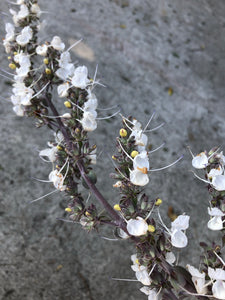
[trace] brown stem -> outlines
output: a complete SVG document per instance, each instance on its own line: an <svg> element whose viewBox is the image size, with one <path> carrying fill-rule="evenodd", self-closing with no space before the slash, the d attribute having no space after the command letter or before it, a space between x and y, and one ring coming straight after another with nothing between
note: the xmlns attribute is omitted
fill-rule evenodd
<svg viewBox="0 0 225 300"><path fill-rule="evenodd" d="M81 175L87 184L90 189L93 193L98 201L102 204L105 209L115 222L115 224L123 229L127 229L123 220L112 207L105 199L98 189L97 188L90 180L87 175L84 168L82 160L78 160L76 163ZM72 151L73 147L73 146L72 142L64 125L60 118L56 118L61 131L62 132L66 142L70 151ZM46 96L46 100L54 116L59 116L59 114L57 110L53 104L49 96L47 94Z"/></svg>

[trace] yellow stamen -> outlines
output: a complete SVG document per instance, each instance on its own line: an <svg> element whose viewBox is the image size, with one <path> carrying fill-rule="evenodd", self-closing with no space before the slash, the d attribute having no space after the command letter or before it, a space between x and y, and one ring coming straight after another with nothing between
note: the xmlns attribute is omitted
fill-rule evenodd
<svg viewBox="0 0 225 300"><path fill-rule="evenodd" d="M155 203L156 206L158 206L162 204L162 200L159 198L158 198Z"/></svg>
<svg viewBox="0 0 225 300"><path fill-rule="evenodd" d="M115 160L116 160L116 158L113 154L112 159Z"/></svg>
<svg viewBox="0 0 225 300"><path fill-rule="evenodd" d="M119 204L115 204L114 207L115 210L120 211L121 211L121 208Z"/></svg>
<svg viewBox="0 0 225 300"><path fill-rule="evenodd" d="M66 208L65 209L66 212L71 212L72 210L72 209L68 207Z"/></svg>
<svg viewBox="0 0 225 300"><path fill-rule="evenodd" d="M48 76L49 75L52 73L51 69L47 68L46 67L45 72Z"/></svg>
<svg viewBox="0 0 225 300"><path fill-rule="evenodd" d="M86 216L90 216L91 215L87 210L85 213Z"/></svg>
<svg viewBox="0 0 225 300"><path fill-rule="evenodd" d="M43 61L43 62L46 66L49 62L48 58L44 58Z"/></svg>
<svg viewBox="0 0 225 300"><path fill-rule="evenodd" d="M139 154L139 152L135 150L131 152L131 157L134 158Z"/></svg>
<svg viewBox="0 0 225 300"><path fill-rule="evenodd" d="M127 135L127 131L126 130L122 128L122 130L121 128L119 132L121 137L126 137Z"/></svg>
<svg viewBox="0 0 225 300"><path fill-rule="evenodd" d="M148 231L152 233L155 232L155 227L152 225L148 225Z"/></svg>
<svg viewBox="0 0 225 300"><path fill-rule="evenodd" d="M138 167L136 168L144 174L147 174L148 172L148 171L146 167L140 168Z"/></svg>
<svg viewBox="0 0 225 300"><path fill-rule="evenodd" d="M63 148L61 146L57 145L56 147L58 150L62 150Z"/></svg>
<svg viewBox="0 0 225 300"><path fill-rule="evenodd" d="M168 90L168 95L171 96L173 95L173 89L170 87Z"/></svg>
<svg viewBox="0 0 225 300"><path fill-rule="evenodd" d="M65 107L70 108L72 107L71 103L69 101L65 101L64 103Z"/></svg>
<svg viewBox="0 0 225 300"><path fill-rule="evenodd" d="M10 69L15 70L16 69L16 65L14 63L10 63L9 66Z"/></svg>
<svg viewBox="0 0 225 300"><path fill-rule="evenodd" d="M140 264L138 258L137 260L136 258L135 263L139 265Z"/></svg>
<svg viewBox="0 0 225 300"><path fill-rule="evenodd" d="M8 60L12 59L11 58L11 56L8 56Z"/></svg>

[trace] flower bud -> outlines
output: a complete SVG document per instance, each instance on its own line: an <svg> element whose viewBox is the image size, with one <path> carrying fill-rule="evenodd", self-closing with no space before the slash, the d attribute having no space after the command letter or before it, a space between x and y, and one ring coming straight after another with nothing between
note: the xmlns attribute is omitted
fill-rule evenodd
<svg viewBox="0 0 225 300"><path fill-rule="evenodd" d="M131 157L134 158L139 154L139 152L135 150L131 152Z"/></svg>
<svg viewBox="0 0 225 300"><path fill-rule="evenodd" d="M16 69L16 65L14 63L10 63L9 66L10 69L15 70Z"/></svg>
<svg viewBox="0 0 225 300"><path fill-rule="evenodd" d="M70 108L72 107L71 103L69 101L65 101L64 103L65 107Z"/></svg>
<svg viewBox="0 0 225 300"><path fill-rule="evenodd" d="M162 200L159 198L158 197L155 203L156 206L158 206L162 204Z"/></svg>
<svg viewBox="0 0 225 300"><path fill-rule="evenodd" d="M46 66L49 62L49 59L48 58L45 58L44 57L43 62Z"/></svg>
<svg viewBox="0 0 225 300"><path fill-rule="evenodd" d="M121 128L119 132L121 137L126 137L127 135L127 131L126 130L122 128L122 130Z"/></svg>
<svg viewBox="0 0 225 300"><path fill-rule="evenodd" d="M119 204L115 204L114 207L115 210L117 211L121 211L121 208Z"/></svg>
<svg viewBox="0 0 225 300"><path fill-rule="evenodd" d="M47 68L46 67L45 72L48 76L49 75L52 73L51 69Z"/></svg>
<svg viewBox="0 0 225 300"><path fill-rule="evenodd" d="M72 209L68 207L66 208L65 209L66 212L71 212L72 210Z"/></svg>

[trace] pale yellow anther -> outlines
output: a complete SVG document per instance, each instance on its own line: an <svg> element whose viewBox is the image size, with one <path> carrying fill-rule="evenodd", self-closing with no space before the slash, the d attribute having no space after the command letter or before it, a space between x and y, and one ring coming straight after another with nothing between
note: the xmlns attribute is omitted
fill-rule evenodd
<svg viewBox="0 0 225 300"><path fill-rule="evenodd" d="M148 225L148 231L152 233L155 232L155 227L152 225Z"/></svg>
<svg viewBox="0 0 225 300"><path fill-rule="evenodd" d="M119 204L115 204L114 207L115 210L117 211L121 211L121 208Z"/></svg>
<svg viewBox="0 0 225 300"><path fill-rule="evenodd" d="M112 159L115 160L116 160L116 158L113 154Z"/></svg>
<svg viewBox="0 0 225 300"><path fill-rule="evenodd" d="M69 101L65 101L64 103L65 107L70 108L72 107L71 103Z"/></svg>
<svg viewBox="0 0 225 300"><path fill-rule="evenodd" d="M49 59L48 58L45 58L44 57L43 62L46 66L49 62Z"/></svg>
<svg viewBox="0 0 225 300"><path fill-rule="evenodd" d="M68 207L66 208L65 209L66 212L71 212L72 210L72 209Z"/></svg>
<svg viewBox="0 0 225 300"><path fill-rule="evenodd" d="M17 55L18 53L19 52L14 52L14 55Z"/></svg>
<svg viewBox="0 0 225 300"><path fill-rule="evenodd" d="M86 216L90 216L91 215L87 210L85 213Z"/></svg>
<svg viewBox="0 0 225 300"><path fill-rule="evenodd" d="M137 260L136 258L135 263L139 265L140 264L138 258Z"/></svg>
<svg viewBox="0 0 225 300"><path fill-rule="evenodd" d="M127 135L127 131L126 130L122 128L122 130L121 128L119 132L121 137L126 137Z"/></svg>
<svg viewBox="0 0 225 300"><path fill-rule="evenodd" d="M9 66L10 69L15 70L16 69L16 65L14 63L10 63Z"/></svg>
<svg viewBox="0 0 225 300"><path fill-rule="evenodd" d="M155 203L156 206L158 206L162 204L162 200L159 198L158 198Z"/></svg>
<svg viewBox="0 0 225 300"><path fill-rule="evenodd" d="M139 152L135 150L131 152L131 157L134 158L139 154Z"/></svg>
<svg viewBox="0 0 225 300"><path fill-rule="evenodd" d="M12 59L11 58L11 56L8 56L8 60Z"/></svg>
<svg viewBox="0 0 225 300"><path fill-rule="evenodd" d="M144 174L147 174L148 173L148 169L146 167L140 168L138 167L136 168Z"/></svg>
<svg viewBox="0 0 225 300"><path fill-rule="evenodd" d="M58 145L55 147L59 150L60 150L64 149L59 145Z"/></svg>
<svg viewBox="0 0 225 300"><path fill-rule="evenodd" d="M49 75L52 73L51 69L47 68L46 67L45 72L48 76Z"/></svg>

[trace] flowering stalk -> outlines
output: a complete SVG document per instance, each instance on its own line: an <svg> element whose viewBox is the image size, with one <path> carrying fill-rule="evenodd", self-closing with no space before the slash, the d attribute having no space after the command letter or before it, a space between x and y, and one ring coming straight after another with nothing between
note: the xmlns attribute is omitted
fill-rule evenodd
<svg viewBox="0 0 225 300"><path fill-rule="evenodd" d="M123 126L120 131L117 140L117 152L112 156L116 171L110 176L117 181L112 185L119 190L120 200L112 206L104 197L96 186L97 178L92 166L96 163L96 145L90 145L88 133L97 129L97 111L98 101L93 91L94 87L100 83L94 78L88 77L88 69L84 66L75 66L71 62L69 50L65 50L65 45L58 36L54 36L52 41L38 45L38 35L41 25L39 19L41 12L36 0L17 0L18 11L10 9L14 24L6 23L6 35L3 41L6 51L9 55L9 67L16 72L13 78L13 94L11 98L14 112L19 116L26 116L33 117L37 120L36 127L46 126L54 131L54 141L48 142L48 148L41 150L39 156L44 160L51 163L54 167L49 176L49 180L43 180L51 183L57 192L64 192L69 199L66 211L70 220L79 222L86 230L98 229L100 225L107 225L114 226L116 238L133 241L137 252L131 256L132 268L138 281L142 283L141 292L147 295L149 300L166 299L183 299L190 294L198 299L202 297L207 298L225 299L225 278L224 263L221 256L221 247L215 244L211 247L201 244L205 251L205 259L201 272L188 264L187 270L175 264L176 258L174 253L177 248L185 248L189 242L185 232L189 226L190 217L184 214L176 217L171 223L170 227L163 222L160 213L161 198L151 199L144 193L144 188L149 182L150 173L168 168L182 158L178 158L173 164L155 169L151 165L151 155L154 151L148 151L148 137L146 133L160 128L162 124L152 129L148 129L154 113L144 129L139 121L131 117L122 117ZM206 169L206 179L202 180L208 183L208 190L212 197L209 213L212 217L208 224L208 228L214 230L222 230L225 217L225 177L224 173L225 159L222 153L218 153L218 149L213 149L208 153L204 152L193 158L192 164L196 169ZM81 184L91 192L106 211L99 213L95 203L88 204L79 190ZM64 107L54 98L64 98ZM53 97L53 91L57 89L57 97ZM43 196L32 201L39 201ZM62 115L58 112L63 110ZM160 149L162 145L155 149Z"/></svg>

